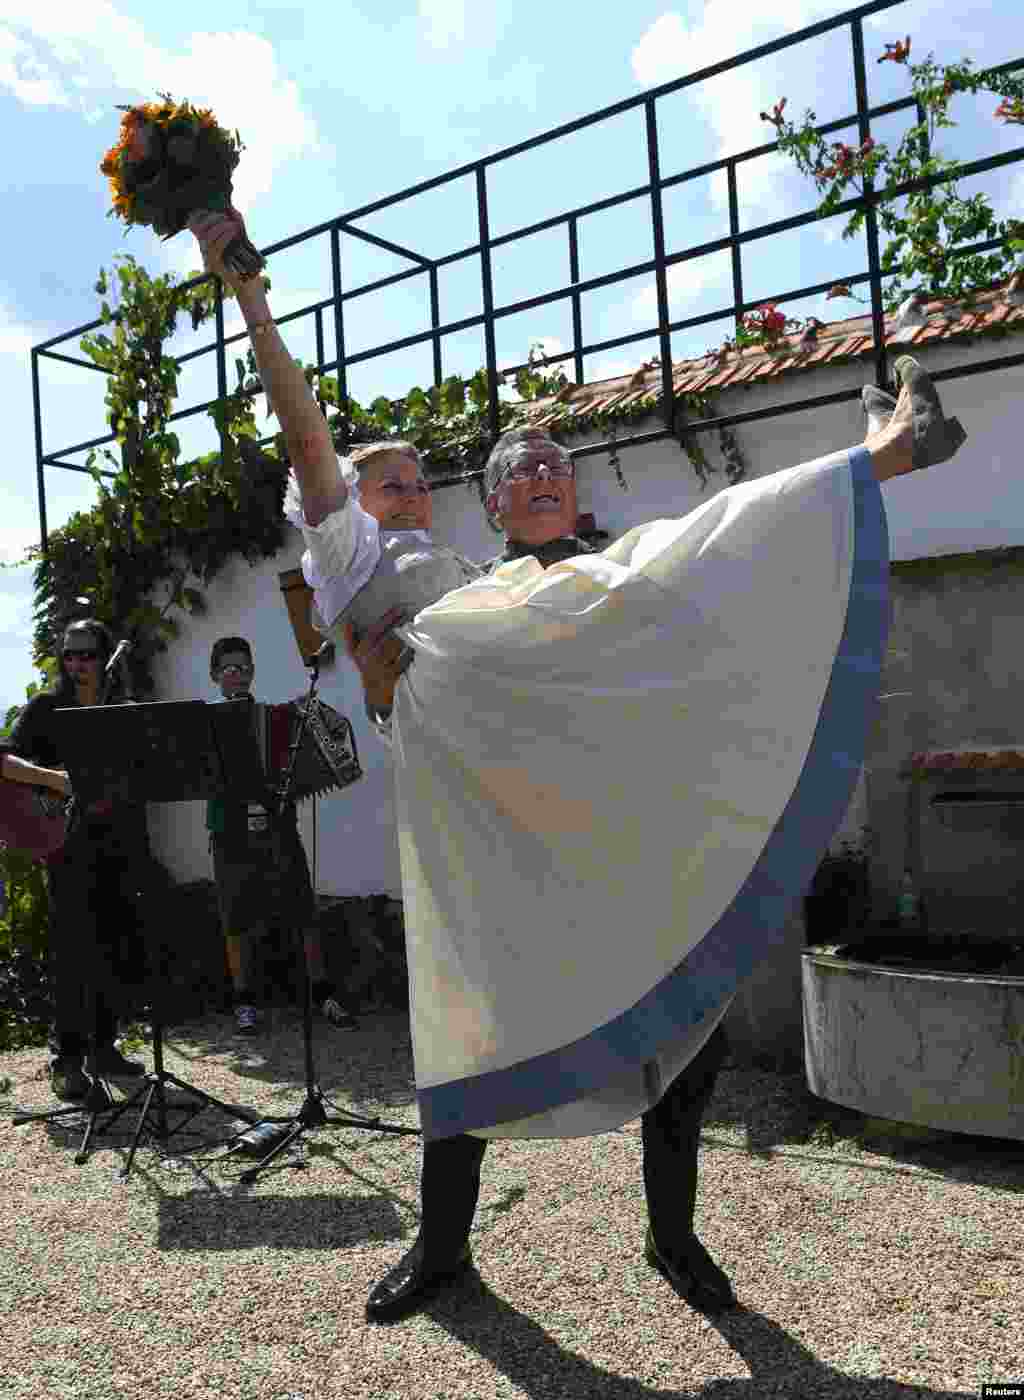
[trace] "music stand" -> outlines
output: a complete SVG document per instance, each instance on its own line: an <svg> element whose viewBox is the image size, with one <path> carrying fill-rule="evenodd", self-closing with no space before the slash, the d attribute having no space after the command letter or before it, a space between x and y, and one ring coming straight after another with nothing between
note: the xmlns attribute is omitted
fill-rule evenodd
<svg viewBox="0 0 1024 1400"><path fill-rule="evenodd" d="M258 747L249 716L236 707L208 706L203 701L191 701L56 709L57 737L77 800L85 805L101 797L144 803L194 801L230 793L231 800L257 801L266 789ZM87 1107L93 1109L76 1163L84 1161L99 1113L113 1110L99 1132L105 1132L130 1108L142 1099L142 1108L121 1180L127 1179L143 1132L163 1145L200 1111L211 1106L251 1124L262 1121L259 1112L222 1102L164 1069L162 1016L158 996L151 997L154 1067L131 1096L115 1105L95 1079L94 1101L42 1114L19 1116L18 1122L55 1117ZM191 1096L196 1105L175 1128L168 1128L166 1085L171 1083ZM160 937L161 976L167 957L166 941Z"/></svg>

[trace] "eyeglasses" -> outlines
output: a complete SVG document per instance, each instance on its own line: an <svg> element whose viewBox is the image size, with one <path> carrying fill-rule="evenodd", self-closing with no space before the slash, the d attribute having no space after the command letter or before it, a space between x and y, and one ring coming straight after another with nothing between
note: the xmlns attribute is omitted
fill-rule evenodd
<svg viewBox="0 0 1024 1400"><path fill-rule="evenodd" d="M219 668L222 675L226 675L229 672L236 672L240 675L251 675L254 669L252 665L246 664L226 663Z"/></svg>
<svg viewBox="0 0 1024 1400"><path fill-rule="evenodd" d="M95 650L67 649L63 651L63 658L65 662L73 658L83 661L97 661L99 653Z"/></svg>
<svg viewBox="0 0 1024 1400"><path fill-rule="evenodd" d="M538 479L541 468L545 469L551 478L573 479L575 474L575 466L571 459L567 459L560 456L545 456L539 459L531 454L512 463L502 475L501 480L512 482L520 482Z"/></svg>

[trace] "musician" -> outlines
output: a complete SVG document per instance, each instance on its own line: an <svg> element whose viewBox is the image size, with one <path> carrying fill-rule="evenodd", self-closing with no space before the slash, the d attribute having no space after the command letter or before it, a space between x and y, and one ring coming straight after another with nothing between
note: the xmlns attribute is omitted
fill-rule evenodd
<svg viewBox="0 0 1024 1400"><path fill-rule="evenodd" d="M144 1064L124 1058L115 1047L118 1012L127 1009L128 989L142 979L143 949L138 933L139 889L149 854L145 804L100 800L85 810L60 851L46 862L49 909L49 954L54 1016L49 1073L52 1091L59 1100L76 1101L85 1098L92 1085L85 1068L90 1032L95 1034L96 1054L88 1069L103 1079L132 1080L146 1073ZM2 777L44 788L64 798L72 794L55 730L54 713L59 708L97 705L103 696L105 667L113 649L109 630L94 618L72 623L63 634L58 678L54 686L31 697L2 746ZM115 669L106 696L107 703L124 703L124 677Z"/></svg>
<svg viewBox="0 0 1024 1400"><path fill-rule="evenodd" d="M314 924L314 903L308 864L298 831L295 802L289 803L282 817L282 847L285 871L277 872L269 806L261 803L229 803L217 797L207 802L207 826L229 971L232 980L236 1026L240 1035L256 1035L261 1018L259 949L267 931L267 911L278 906L275 880L282 873L289 902L281 907L303 924L306 963L312 980L313 1002L329 1023L340 1029L355 1029L359 1023L349 1007L345 1006L328 976L320 936ZM253 703L251 691L255 671L251 644L243 637L221 637L211 650L210 674L226 702Z"/></svg>

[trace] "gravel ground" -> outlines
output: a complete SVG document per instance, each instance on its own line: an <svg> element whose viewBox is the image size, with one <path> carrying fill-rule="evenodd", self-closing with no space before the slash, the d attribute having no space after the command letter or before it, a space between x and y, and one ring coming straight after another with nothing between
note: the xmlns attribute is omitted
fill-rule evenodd
<svg viewBox="0 0 1024 1400"><path fill-rule="evenodd" d="M1024 1144L900 1130L812 1100L801 1078L727 1066L721 1073L703 1136L697 1231L734 1282L741 1307L714 1320L695 1313L641 1257L644 1210L638 1123L596 1139L491 1145L472 1242L478 1270L419 1315L385 1328L364 1321L367 1290L408 1246L417 1231L419 1146L415 1139L334 1126L306 1134L304 1152L244 1186L239 1158L213 1159L231 1124L211 1109L170 1142L177 1159L143 1146L127 1183L118 1179L136 1117L131 1112L75 1166L81 1128L9 1123L14 1106L51 1107L42 1049L0 1056L1 1316L0 1395L25 1400L207 1400L464 1399L708 1396L716 1400L759 1400L768 1396L886 1400L978 1396L983 1382L1024 1379L1024 1212ZM223 1015L170 1032L166 1069L220 1099L279 1115L295 1112L303 1100L300 1022L281 1010L265 1035L243 1042ZM407 1021L399 1015L376 1015L354 1034L316 1027L316 1064L325 1093L340 1109L415 1124Z"/></svg>

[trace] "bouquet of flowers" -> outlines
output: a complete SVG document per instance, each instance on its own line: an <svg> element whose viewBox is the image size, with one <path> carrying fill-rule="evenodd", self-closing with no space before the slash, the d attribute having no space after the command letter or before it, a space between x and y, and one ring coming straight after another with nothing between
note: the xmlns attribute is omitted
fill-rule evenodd
<svg viewBox="0 0 1024 1400"><path fill-rule="evenodd" d="M143 224L167 239L184 230L191 214L202 210L225 211L231 209L232 175L244 148L237 132L231 133L219 126L210 109L197 110L186 101L177 105L168 93L160 93L161 102L123 107L119 142L104 156L99 168L108 178L114 202L109 214L122 218L129 227ZM262 270L265 262L248 239L239 235L227 248L223 261L245 281Z"/></svg>

